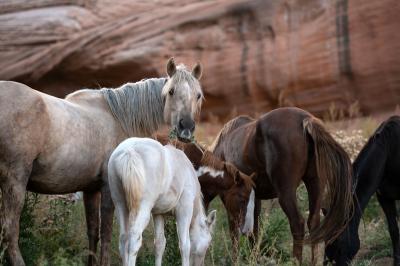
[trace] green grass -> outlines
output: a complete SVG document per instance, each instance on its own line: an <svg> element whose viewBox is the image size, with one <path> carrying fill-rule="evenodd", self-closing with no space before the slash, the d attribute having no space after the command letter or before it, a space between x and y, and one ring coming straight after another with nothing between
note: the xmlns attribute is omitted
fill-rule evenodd
<svg viewBox="0 0 400 266"><path fill-rule="evenodd" d="M81 201L74 203L60 199L51 199L46 196L28 193L21 220L20 246L27 265L85 265L88 253L88 244L83 204ZM246 239L242 237L239 242L239 258L236 265L295 265L291 256L292 248L292 239L287 219L276 200L271 206L271 202L264 201L262 208L259 240L253 248ZM373 197L367 207L359 231L361 242L361 249L353 265L361 266L368 265L387 265L381 261L391 256L391 243L383 213L375 197ZM206 258L205 264L215 266L233 265L232 249L225 210L220 200L216 199L211 203L210 210L217 209L217 222L213 239ZM342 140L341 144L352 153L360 149L364 140L354 143L352 130L360 129L364 138L372 134L377 125L377 120L368 118L349 123L331 124L330 128L344 128L344 136L338 135ZM164 256L164 265L180 265L180 258L175 223L172 218L168 218L166 229L167 246ZM137 265L154 265L153 227L151 222L144 234L143 245L139 253ZM121 265L118 252L118 224L114 221L111 256L111 265ZM305 219L307 219L308 197L303 184L297 191L298 203ZM206 132L218 133L218 128L206 124L203 128L198 128L198 138L208 143L213 140ZM310 259L310 247L305 247L303 254L304 265L309 265ZM4 246L0 245L0 264L7 264L3 257ZM319 264L322 264L323 245L320 245ZM0 244L2 240L0 233Z"/></svg>
<svg viewBox="0 0 400 266"><path fill-rule="evenodd" d="M82 202L71 203L60 199L50 200L45 196L29 193L26 202L21 220L20 246L27 265L85 265L88 253L87 246L86 227ZM237 265L294 265L291 255L292 245L292 239L287 218L275 200L272 207L267 202L263 202L259 240L253 249L245 237L241 237L239 244L240 255ZM366 210L363 222L360 228L360 234L362 241L362 250L353 265L375 265L376 261L391 254L391 244L382 212L374 196ZM217 222L212 244L206 258L206 265L233 265L231 254L232 249L225 210L220 200L216 199L211 203L210 210L217 209ZM172 217L167 219L166 230L167 246L163 261L165 265L180 265L180 258L175 223ZM151 223L144 233L144 241L138 257L138 265L154 265L153 227ZM114 227L112 243L111 265L121 265L118 253L118 226L114 220ZM299 205L305 219L308 207L307 194L303 185L298 190ZM304 251L304 265L308 265L310 261L310 248L306 247ZM320 251L321 257L323 248L321 244Z"/></svg>

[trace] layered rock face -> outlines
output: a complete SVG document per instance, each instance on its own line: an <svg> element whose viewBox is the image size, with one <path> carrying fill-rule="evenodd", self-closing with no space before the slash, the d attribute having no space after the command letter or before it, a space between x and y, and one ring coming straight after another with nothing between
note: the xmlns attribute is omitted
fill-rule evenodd
<svg viewBox="0 0 400 266"><path fill-rule="evenodd" d="M393 109L400 101L400 2L396 0L367 1L363 0L320 0L254 1L232 0L197 1L185 0L114 1L110 0L2 0L0 6L0 78L23 82L39 90L61 97L72 91L82 88L115 87L129 81L135 81L148 77L165 76L165 61L171 56L190 66L199 60L204 66L202 82L206 98L202 115L228 116L233 113L261 113L280 106L297 106L322 116L334 103L336 108L347 110L356 100L362 113L366 114Z"/></svg>

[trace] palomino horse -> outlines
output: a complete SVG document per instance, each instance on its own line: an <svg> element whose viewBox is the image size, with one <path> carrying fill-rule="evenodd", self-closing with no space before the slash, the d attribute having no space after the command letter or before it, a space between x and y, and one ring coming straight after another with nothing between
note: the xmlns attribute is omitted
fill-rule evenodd
<svg viewBox="0 0 400 266"><path fill-rule="evenodd" d="M296 190L302 180L305 184L309 195L309 218L307 224L310 231L310 241L312 245L312 263L316 264L317 243L324 240L329 241L340 233L350 216L352 208L351 185L351 164L348 155L334 140L317 119L307 112L297 108L280 108L267 113L256 120L248 117L240 116L227 123L221 131L212 148L214 154L222 159L232 163L241 171L247 174L256 172L255 184L256 189L255 224L255 234L257 234L261 199L270 199L278 197L280 205L288 218L293 238L293 255L301 264L304 233L304 220L297 207ZM331 210L320 225L320 208L323 193L326 188L327 196L326 202ZM231 230L237 230L238 224L237 220L234 216L230 221Z"/></svg>
<svg viewBox="0 0 400 266"><path fill-rule="evenodd" d="M137 255L142 243L142 233L147 226L152 213L154 219L156 251L156 265L161 265L166 242L164 234L164 215L171 212L175 212L179 240L179 244L183 266L189 266L190 260L192 265L203 265L207 249L211 241L211 233L215 223L216 211L212 211L207 218L203 207L200 185L193 167L191 163L182 151L177 149L170 145L163 146L155 140L146 138L129 138L121 143L111 155L108 166L109 180L111 195L117 210L120 227L120 238L119 247L123 265L135 265Z"/></svg>
<svg viewBox="0 0 400 266"><path fill-rule="evenodd" d="M227 212L231 214L229 217L234 217L235 214L239 214L238 221L242 226L240 229L243 234L248 235L252 233L254 221L254 209L255 193L253 187L254 185L253 178L255 174L249 176L239 171L233 164L225 162L217 157L200 145L196 143L184 143L174 140L170 140L164 136L158 135L154 138L163 144L170 144L183 151L192 163L196 171L200 183L203 196L203 201L207 210L210 203L216 196L220 196Z"/></svg>
<svg viewBox="0 0 400 266"><path fill-rule="evenodd" d="M327 245L325 250L325 254L328 260L325 263L329 261L340 266L349 265L360 247L360 242L358 233L358 229L363 212L373 194L376 193L379 202L386 216L393 249L394 265L400 265L400 248L399 231L397 223L397 213L395 201L400 199L400 184L399 180L400 174L400 116L393 116L381 124L365 145L357 157L353 164L355 188L354 201L358 203L355 207L354 214L345 231L333 242Z"/></svg>
<svg viewBox="0 0 400 266"><path fill-rule="evenodd" d="M107 161L112 151L121 141L129 136L144 136L152 134L162 123L169 123L175 130L181 139L190 139L195 125L194 116L200 107L202 98L202 92L198 80L201 75L201 67L197 64L190 73L183 65L177 67L171 58L167 65L168 78L152 79L126 84L117 89L81 90L69 95L63 100L34 90L22 84L5 81L0 83L0 106L2 114L0 118L0 186L2 193L1 225L4 230L8 253L12 265L25 265L18 246L19 219L27 189L38 193L55 194L83 191L88 225L89 247L91 254L96 253L99 231L99 206L101 190L101 242L101 265L108 265L113 211L113 206L107 183ZM94 258L92 254L87 264L92 265Z"/></svg>

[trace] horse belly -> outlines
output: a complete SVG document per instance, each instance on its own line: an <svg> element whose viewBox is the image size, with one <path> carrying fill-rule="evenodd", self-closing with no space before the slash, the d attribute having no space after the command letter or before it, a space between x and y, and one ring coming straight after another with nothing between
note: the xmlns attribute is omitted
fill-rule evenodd
<svg viewBox="0 0 400 266"><path fill-rule="evenodd" d="M169 212L176 207L177 204L179 200L181 193L181 191L176 191L175 189L171 189L171 190L164 194L160 195L155 204L152 211L153 214L161 214Z"/></svg>
<svg viewBox="0 0 400 266"><path fill-rule="evenodd" d="M95 165L82 164L82 162L74 162L69 159L69 163L60 165L52 161L49 163L39 163L37 159L33 165L32 173L28 183L27 189L34 192L46 194L56 194L71 193L79 191L91 191L98 190L102 182L100 174L101 164Z"/></svg>

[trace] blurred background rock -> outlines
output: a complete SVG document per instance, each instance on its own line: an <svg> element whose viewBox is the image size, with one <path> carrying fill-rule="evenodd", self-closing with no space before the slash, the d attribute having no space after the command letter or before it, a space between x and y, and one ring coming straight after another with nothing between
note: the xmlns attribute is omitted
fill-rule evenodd
<svg viewBox="0 0 400 266"><path fill-rule="evenodd" d="M357 114L368 115L394 109L400 100L400 5L398 0L367 1L363 0L261 0L257 1L229 0L200 1L184 0L118 0L1 0L0 5L0 78L19 81L50 94L61 97L72 91L82 88L116 87L128 81L135 81L145 78L165 75L165 61L171 56L188 65L200 61L204 66L203 84L206 100L202 114L203 118L217 117L226 118L239 113L262 113L281 106L299 106L323 118L332 108L346 116L350 115L352 105L357 104Z"/></svg>

